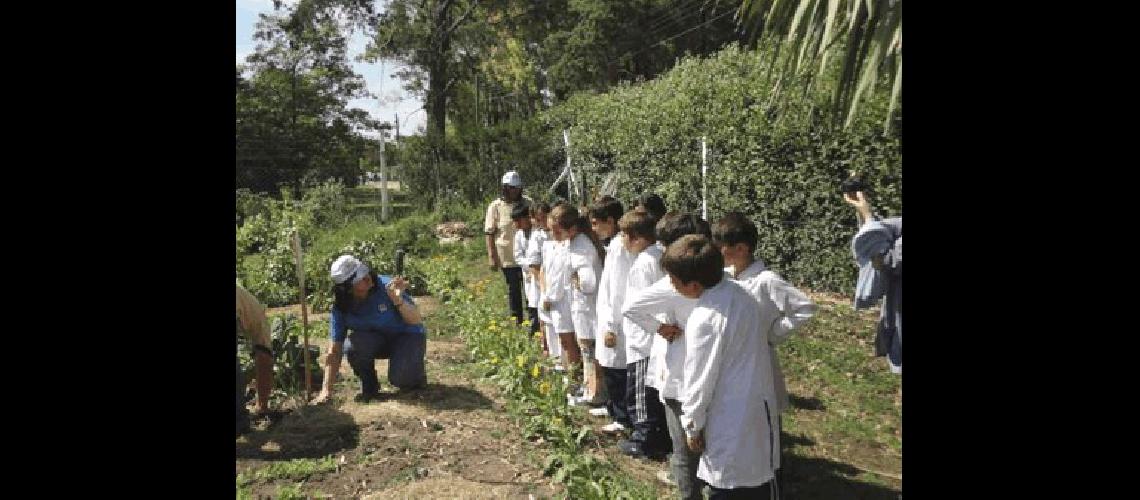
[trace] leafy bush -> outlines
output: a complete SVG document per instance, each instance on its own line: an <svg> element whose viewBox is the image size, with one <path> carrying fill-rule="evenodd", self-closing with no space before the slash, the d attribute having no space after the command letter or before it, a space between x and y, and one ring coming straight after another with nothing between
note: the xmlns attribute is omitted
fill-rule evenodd
<svg viewBox="0 0 1140 500"><path fill-rule="evenodd" d="M297 394L304 389L304 350L302 326L298 316L291 314L273 317L271 325L271 347L274 357L273 369L274 375L273 385L275 393L283 393L287 395ZM248 342L239 342L239 356L247 380L252 380L255 373L255 366ZM319 388L324 374L319 362L319 349L310 342L310 371L314 388ZM309 323L310 340L327 329L324 322Z"/></svg>
<svg viewBox="0 0 1140 500"><path fill-rule="evenodd" d="M618 173L618 198L628 201L649 190L662 195L670 209L699 212L701 200L701 137L706 136L709 152L707 186L708 214L711 221L732 210L740 210L756 221L760 235L758 255L777 271L800 284L829 291L849 291L854 285L855 269L848 252L850 238L857 229L853 210L843 201L837 186L854 170L870 184L874 207L881 215L902 214L901 126L883 137L882 119L888 106L884 95L863 104L870 107L848 130L825 120L830 104L826 98L834 84L834 74L815 82L816 90L804 92L809 80L799 79L777 85L768 71L773 55L770 50L743 50L733 45L708 58L687 58L652 82L620 86L603 95L578 94L542 115L552 134L566 128L570 130L572 164L582 167L588 180L596 185L604 174Z"/></svg>

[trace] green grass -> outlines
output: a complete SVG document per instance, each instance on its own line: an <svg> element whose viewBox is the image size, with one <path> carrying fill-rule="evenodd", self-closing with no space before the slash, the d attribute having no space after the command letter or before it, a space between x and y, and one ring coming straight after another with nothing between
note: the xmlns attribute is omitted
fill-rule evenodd
<svg viewBox="0 0 1140 500"><path fill-rule="evenodd" d="M239 488L258 481L272 481L281 479L300 480L308 479L311 475L326 473L336 470L336 461L331 455L325 458L315 459L299 459L283 462L274 462L265 467L241 473L236 477Z"/></svg>
<svg viewBox="0 0 1140 500"><path fill-rule="evenodd" d="M797 419L798 410L785 415L786 430L793 433L811 431L827 437L829 446L848 447L889 448L901 454L901 441L894 433L901 425L901 412L895 404L895 397L900 389L901 377L890 373L884 360L874 356L873 339L876 331L877 313L870 311L854 311L850 305L820 302L818 315L777 349L793 395L820 399L825 409L821 419ZM809 420L819 428L802 428Z"/></svg>

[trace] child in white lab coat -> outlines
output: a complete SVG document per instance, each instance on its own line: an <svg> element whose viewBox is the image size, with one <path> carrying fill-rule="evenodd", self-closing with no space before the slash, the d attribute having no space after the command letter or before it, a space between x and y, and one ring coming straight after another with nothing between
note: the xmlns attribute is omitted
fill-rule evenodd
<svg viewBox="0 0 1140 500"><path fill-rule="evenodd" d="M597 320L595 308L598 279L601 273L605 250L592 230L587 217L572 205L562 205L551 211L551 218L566 235L568 241L567 252L571 286L569 296L572 323L583 366L584 389L581 395L571 400L571 404L601 404L603 391L599 390L601 371L594 358L594 340Z"/></svg>
<svg viewBox="0 0 1140 500"><path fill-rule="evenodd" d="M769 341L762 327L766 322L758 301L735 281L724 277L724 260L718 248L704 235L687 235L670 245L662 259L662 264L678 293L698 300L683 330L687 338L681 394L682 410L681 421L689 448L700 453L697 476L709 485L713 498L769 498L774 494L773 481L779 462L779 438Z"/></svg>

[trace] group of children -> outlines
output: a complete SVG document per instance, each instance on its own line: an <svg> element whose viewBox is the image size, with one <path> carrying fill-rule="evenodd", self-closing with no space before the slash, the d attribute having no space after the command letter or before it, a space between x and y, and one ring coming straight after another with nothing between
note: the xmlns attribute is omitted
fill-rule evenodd
<svg viewBox="0 0 1140 500"><path fill-rule="evenodd" d="M697 215L668 212L662 199L652 193L639 198L636 209L626 212L619 201L608 196L581 210L567 203L518 205L511 216L516 226L515 258L524 268L526 298L533 332L542 332L544 352L561 360L561 367L582 384L568 395L569 404L593 406L589 413L613 419L601 431L628 436L617 444L626 455L657 458L670 454L670 475L682 498L702 498L701 488L707 484L715 498L778 496L780 414L787 408L787 393L774 347L817 311L811 300L754 258L758 235L755 225L740 213L729 213L711 226Z"/></svg>

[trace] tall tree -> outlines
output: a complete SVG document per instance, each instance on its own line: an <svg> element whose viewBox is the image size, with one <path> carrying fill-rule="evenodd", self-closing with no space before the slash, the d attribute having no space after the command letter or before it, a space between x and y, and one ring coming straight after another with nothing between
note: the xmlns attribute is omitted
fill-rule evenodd
<svg viewBox="0 0 1140 500"><path fill-rule="evenodd" d="M255 51L238 70L237 103L237 127L239 179L260 190L272 190L274 183L287 182L299 190L305 178L338 177L352 183L363 143L360 132L377 128L379 124L363 110L347 106L350 99L369 96L363 79L353 71L346 57L346 33L366 26L370 18L370 2L301 0L289 8L276 1L277 13L260 16L254 38L260 42ZM250 73L248 78L243 78L243 71Z"/></svg>

